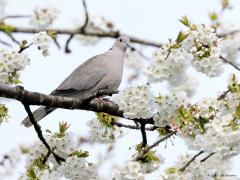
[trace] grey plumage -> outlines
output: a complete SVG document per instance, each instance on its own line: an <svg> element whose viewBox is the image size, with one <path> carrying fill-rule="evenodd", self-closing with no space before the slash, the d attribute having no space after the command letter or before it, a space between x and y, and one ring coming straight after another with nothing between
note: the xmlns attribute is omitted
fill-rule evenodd
<svg viewBox="0 0 240 180"><path fill-rule="evenodd" d="M115 42L110 50L102 54L93 57L89 59L78 67L51 93L51 95L58 96L70 97L82 99L88 98L88 97L102 89L117 90L121 82L122 78L123 67L125 54L129 42L129 38L125 36L120 36ZM36 121L39 121L57 108L49 107L41 107L34 111L33 114ZM26 117L22 122L23 126L29 127L32 125L28 117Z"/></svg>

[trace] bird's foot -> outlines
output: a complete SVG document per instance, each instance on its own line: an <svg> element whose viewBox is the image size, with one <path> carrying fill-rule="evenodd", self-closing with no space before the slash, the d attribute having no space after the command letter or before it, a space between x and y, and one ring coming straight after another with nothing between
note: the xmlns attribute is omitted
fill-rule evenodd
<svg viewBox="0 0 240 180"><path fill-rule="evenodd" d="M107 102L105 101L110 101L108 99L104 98L94 98L94 100L95 102L100 104L101 102L101 104Z"/></svg>

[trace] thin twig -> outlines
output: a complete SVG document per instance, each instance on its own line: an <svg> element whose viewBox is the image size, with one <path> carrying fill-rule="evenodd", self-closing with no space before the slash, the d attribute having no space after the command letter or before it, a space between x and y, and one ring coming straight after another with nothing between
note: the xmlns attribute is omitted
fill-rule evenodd
<svg viewBox="0 0 240 180"><path fill-rule="evenodd" d="M240 32L239 28L238 30L234 30L226 33L218 34L219 39L220 38L223 38L230 35L234 35Z"/></svg>
<svg viewBox="0 0 240 180"><path fill-rule="evenodd" d="M28 18L32 16L30 15L8 15L4 17L0 20L12 19L21 18Z"/></svg>
<svg viewBox="0 0 240 180"><path fill-rule="evenodd" d="M139 127L135 125L130 125L117 122L113 122L113 125L115 125L119 127L122 127L135 130L140 130L140 127ZM145 127L145 130L149 131L153 131L157 129L159 127L153 126L151 127Z"/></svg>
<svg viewBox="0 0 240 180"><path fill-rule="evenodd" d="M33 125L36 132L38 136L38 137L44 145L47 148L48 152L46 157L47 157L51 154L53 155L57 163L60 164L65 161L65 159L56 154L52 149L49 144L48 144L43 136L43 135L40 125L39 126L35 119L33 115L29 106L30 105L28 105L24 102L22 102L31 122ZM43 163L45 163L47 161L46 158L45 159L44 157Z"/></svg>
<svg viewBox="0 0 240 180"><path fill-rule="evenodd" d="M217 100L221 100L225 98L228 93L231 91L229 90L225 91L217 98Z"/></svg>
<svg viewBox="0 0 240 180"><path fill-rule="evenodd" d="M7 42L6 42L2 40L0 40L0 43L6 46L11 47L13 46Z"/></svg>
<svg viewBox="0 0 240 180"><path fill-rule="evenodd" d="M85 14L85 21L83 25L79 30L80 35L81 34L85 33L85 30L87 26L89 19L89 17L87 7L85 0L82 0L83 5ZM71 51L69 47L71 41L74 37L75 34L73 33L71 34L70 35L68 39L67 39L65 47L65 51L66 53L70 53Z"/></svg>
<svg viewBox="0 0 240 180"><path fill-rule="evenodd" d="M69 45L74 36L74 34L70 34L69 37L66 42L65 49L65 53L71 53L71 51L69 47Z"/></svg>
<svg viewBox="0 0 240 180"><path fill-rule="evenodd" d="M22 53L23 51L27 49L34 44L32 43L29 44L29 45L22 47L21 46L18 52L18 53Z"/></svg>
<svg viewBox="0 0 240 180"><path fill-rule="evenodd" d="M84 33L86 28L88 24L89 18L88 12L87 5L85 1L86 0L82 0L83 5L85 14L85 21L83 26L81 27L80 32L80 33Z"/></svg>
<svg viewBox="0 0 240 180"><path fill-rule="evenodd" d="M211 153L200 161L201 163L206 161L208 159L216 153L214 152Z"/></svg>
<svg viewBox="0 0 240 180"><path fill-rule="evenodd" d="M204 151L200 151L200 152L193 156L183 167L178 170L182 172L197 158L197 157L204 153Z"/></svg>
<svg viewBox="0 0 240 180"><path fill-rule="evenodd" d="M233 63L229 61L225 58L222 56L220 56L220 59L224 62L232 66L239 71L240 71L240 68L236 65Z"/></svg>
<svg viewBox="0 0 240 180"><path fill-rule="evenodd" d="M172 136L177 133L177 131L173 131L171 132L162 138L158 140L154 143L152 145L148 146L142 150L142 151L135 159L135 161L138 161L142 159L146 153L147 153L152 149L157 146L162 142L166 140Z"/></svg>

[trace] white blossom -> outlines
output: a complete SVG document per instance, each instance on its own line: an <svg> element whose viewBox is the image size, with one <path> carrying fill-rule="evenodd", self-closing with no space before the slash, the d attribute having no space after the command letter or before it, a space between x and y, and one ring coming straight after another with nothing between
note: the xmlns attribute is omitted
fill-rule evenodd
<svg viewBox="0 0 240 180"><path fill-rule="evenodd" d="M219 26L217 29L218 34L224 35L221 40L220 42L221 50L221 55L231 62L236 62L240 54L239 50L240 46L240 33L230 33L236 31L239 29L239 26L233 25L235 24L230 24L227 22L221 21ZM226 35L227 34L229 35Z"/></svg>
<svg viewBox="0 0 240 180"><path fill-rule="evenodd" d="M48 56L49 54L49 50L50 44L52 40L50 36L48 35L46 31L42 31L40 32L35 34L33 38L33 44L38 47L38 49L42 52L43 56Z"/></svg>
<svg viewBox="0 0 240 180"><path fill-rule="evenodd" d="M186 93L182 92L177 92L179 93L174 93L170 95L166 96L160 96L156 98L157 110L158 110L155 116L154 117L154 123L156 126L163 127L171 124L171 118L175 116L178 108L181 106L183 106L187 105L187 102Z"/></svg>
<svg viewBox="0 0 240 180"><path fill-rule="evenodd" d="M61 176L55 171L51 172L47 169L42 171L35 169L34 168L34 172L39 180L72 180L65 177L66 176ZM26 173L22 174L18 179L19 180L27 180L32 179L28 177Z"/></svg>
<svg viewBox="0 0 240 180"><path fill-rule="evenodd" d="M193 29L189 30L187 38L182 42L182 46L183 48L194 56L194 60L192 61L192 65L196 70L205 74L210 77L212 77L219 76L222 72L222 63L220 59L220 54L221 48L220 50L219 40L213 28L207 25L201 25L203 24L199 25L194 25Z"/></svg>
<svg viewBox="0 0 240 180"><path fill-rule="evenodd" d="M204 57L199 60L200 59L196 59L192 61L192 65L196 70L205 74L210 77L214 77L218 76L223 72L221 59L219 58L220 52L220 48L212 48L210 52L212 54L208 57Z"/></svg>
<svg viewBox="0 0 240 180"><path fill-rule="evenodd" d="M183 77L183 80L181 84L180 82L180 84L176 86L171 84L168 85L169 88L172 93L177 92L175 93L180 92L186 92L186 93L188 97L192 97L194 94L196 90L198 83L196 79L197 78L193 76L195 75L187 74Z"/></svg>
<svg viewBox="0 0 240 180"><path fill-rule="evenodd" d="M120 110L124 111L124 117L129 118L145 118L143 119L149 118L153 116L155 112L155 109L154 96L151 90L149 85L140 85L142 86L137 86L129 87L125 90L114 96L113 96L112 100L117 104L118 104Z"/></svg>
<svg viewBox="0 0 240 180"><path fill-rule="evenodd" d="M33 11L31 18L30 23L38 27L46 27L52 24L53 22L56 18L59 12L57 8L49 5L44 5L46 6L38 7Z"/></svg>
<svg viewBox="0 0 240 180"><path fill-rule="evenodd" d="M88 163L85 158L80 158L76 156L71 156L73 157L68 157L65 162L63 162L59 168L57 170L57 174L63 176L72 180L87 180L85 179L93 180L98 179L95 165L91 163Z"/></svg>
<svg viewBox="0 0 240 180"><path fill-rule="evenodd" d="M1 161L2 164L0 166L0 177L4 177L8 178L6 177L13 175L15 173L14 171L20 163L22 159L22 158L24 155L22 152L20 146L19 148L15 148L11 150L6 154L5 153L5 158L2 158Z"/></svg>
<svg viewBox="0 0 240 180"><path fill-rule="evenodd" d="M124 166L117 169L115 169L114 178L117 180L143 180L145 179L144 174L140 172L141 168L141 164L138 162L130 162L132 161L129 162Z"/></svg>
<svg viewBox="0 0 240 180"><path fill-rule="evenodd" d="M153 60L149 65L146 71L146 73L148 76L150 82L152 82L156 81L161 82L165 80L172 84L173 85L177 85L182 82L183 77L186 70L189 66L190 62L192 58L191 54L187 53L184 49L180 48L174 49L169 49L168 45L163 47L164 48L159 48L153 55Z"/></svg>
<svg viewBox="0 0 240 180"><path fill-rule="evenodd" d="M54 135L49 135L46 137L45 137L47 142L49 143L50 147L54 147L54 152L60 156L64 158L65 158L76 149L76 146L73 140L74 140L72 134L68 133L66 133L63 137L53 136ZM36 159L44 157L47 153L48 152L46 148L43 144L42 142L38 141L34 143L30 149L28 159L27 157L27 162L26 167L28 168ZM51 154L47 162L50 163L51 163L56 166L58 166L58 165L55 159Z"/></svg>
<svg viewBox="0 0 240 180"><path fill-rule="evenodd" d="M219 117L218 116L205 125L205 132L202 134L198 134L193 138L185 138L185 141L187 145L190 149L202 149L207 152L218 152L221 156L222 159L227 159L232 157L240 152L240 132L235 130L234 131L230 125L229 127L229 122L232 118L231 114L225 116Z"/></svg>
<svg viewBox="0 0 240 180"><path fill-rule="evenodd" d="M0 49L0 82L5 83L10 83L8 84L16 83L16 81L19 81L20 71L24 69L26 65L28 65L30 62L29 58L24 54L23 53L19 53L15 51L6 50Z"/></svg>
<svg viewBox="0 0 240 180"><path fill-rule="evenodd" d="M183 167L194 155L189 153L190 154L186 154L179 157L178 158L175 165L165 170L164 174L159 178L162 180L213 180L217 179L224 180L224 179L225 178L220 175L227 174L229 168L228 163L230 162L226 161L222 161L219 154L215 154L206 161L204 162L200 162L200 160L206 157L202 155L196 158L183 172L179 171L179 169Z"/></svg>
<svg viewBox="0 0 240 180"><path fill-rule="evenodd" d="M116 127L106 127L101 123L100 123L98 119L91 119L87 124L90 129L90 134L88 139L90 142L107 143L114 143L117 139L121 137L123 132L118 128Z"/></svg>

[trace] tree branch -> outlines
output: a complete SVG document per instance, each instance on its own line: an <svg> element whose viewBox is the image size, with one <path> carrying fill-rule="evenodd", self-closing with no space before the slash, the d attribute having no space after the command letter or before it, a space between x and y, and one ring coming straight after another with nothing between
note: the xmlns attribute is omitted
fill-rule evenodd
<svg viewBox="0 0 240 180"><path fill-rule="evenodd" d="M85 14L85 21L83 25L79 30L80 35L81 34L84 33L88 23L89 19L89 17L87 7L85 0L82 0L83 5ZM65 51L66 53L70 53L71 51L69 47L69 45L71 41L74 37L75 34L70 34L69 38L67 39L65 47Z"/></svg>
<svg viewBox="0 0 240 180"><path fill-rule="evenodd" d="M154 143L152 145L148 146L145 148L143 150L134 160L137 161L141 160L144 156L144 155L150 151L151 149L157 146L162 142L169 138L173 135L177 133L177 131L173 131L171 132L162 138L158 140Z"/></svg>
<svg viewBox="0 0 240 180"><path fill-rule="evenodd" d="M216 153L214 152L211 153L200 161L201 163L206 161L208 159Z"/></svg>
<svg viewBox="0 0 240 180"><path fill-rule="evenodd" d="M119 36L119 32L90 32L86 31L82 32L79 31L79 28L73 30L71 29L46 29L42 28L42 29L37 28L21 27L15 27L12 32L13 33L29 33L27 34L37 33L40 31L51 31L59 33L57 34L70 35L72 34L77 35L83 35L96 37L103 38L116 38ZM155 42L146 40L129 35L120 33L120 35L125 35L129 37L131 42L134 43L150 46L157 47L161 47L162 44L160 43Z"/></svg>
<svg viewBox="0 0 240 180"><path fill-rule="evenodd" d="M50 146L46 141L44 137L43 136L41 128L36 121L33 115L29 106L26 102L22 101L22 105L23 104L25 109L28 114L30 120L33 125L36 132L38 136L38 137L44 145L47 148L48 152L44 159L43 158L43 162L44 164L51 153L53 155L55 159L58 164L61 164L62 161L65 161L65 159L56 154Z"/></svg>
<svg viewBox="0 0 240 180"><path fill-rule="evenodd" d="M240 68L236 65L233 63L229 61L225 58L222 56L220 56L220 59L224 62L232 66L237 70L240 71Z"/></svg>
<svg viewBox="0 0 240 180"><path fill-rule="evenodd" d="M117 122L113 122L113 125L120 127L128 128L129 129L140 130L140 127L139 127L135 125L130 125ZM160 127L153 126L151 127L145 127L145 130L148 131L153 131L157 129L158 128Z"/></svg>
<svg viewBox="0 0 240 180"><path fill-rule="evenodd" d="M35 92L26 91L22 86L12 86L4 84L0 84L0 97L3 97L18 100L18 101L27 103L29 105L39 105L53 107L57 108L72 109L70 110L77 109L98 112L102 112L107 113L111 115L120 117L124 118L123 113L123 111L119 110L119 106L111 101L104 101L106 100L100 101L92 98L97 97L103 95L111 95L115 92L107 92L107 90L104 91L104 90L94 94L90 97L85 100L80 100L77 98L60 97L60 96L47 95ZM147 125L148 124L154 124L153 118L142 120L144 119L130 119L141 123L141 122L145 121Z"/></svg>
<svg viewBox="0 0 240 180"><path fill-rule="evenodd" d="M200 152L193 156L183 167L178 170L181 171L183 172L195 159L203 153L204 153L204 151L200 151Z"/></svg>
<svg viewBox="0 0 240 180"><path fill-rule="evenodd" d="M142 136L142 147L146 147L147 143L147 139L146 130L145 128L146 124L145 122L141 122L140 124L140 128Z"/></svg>

